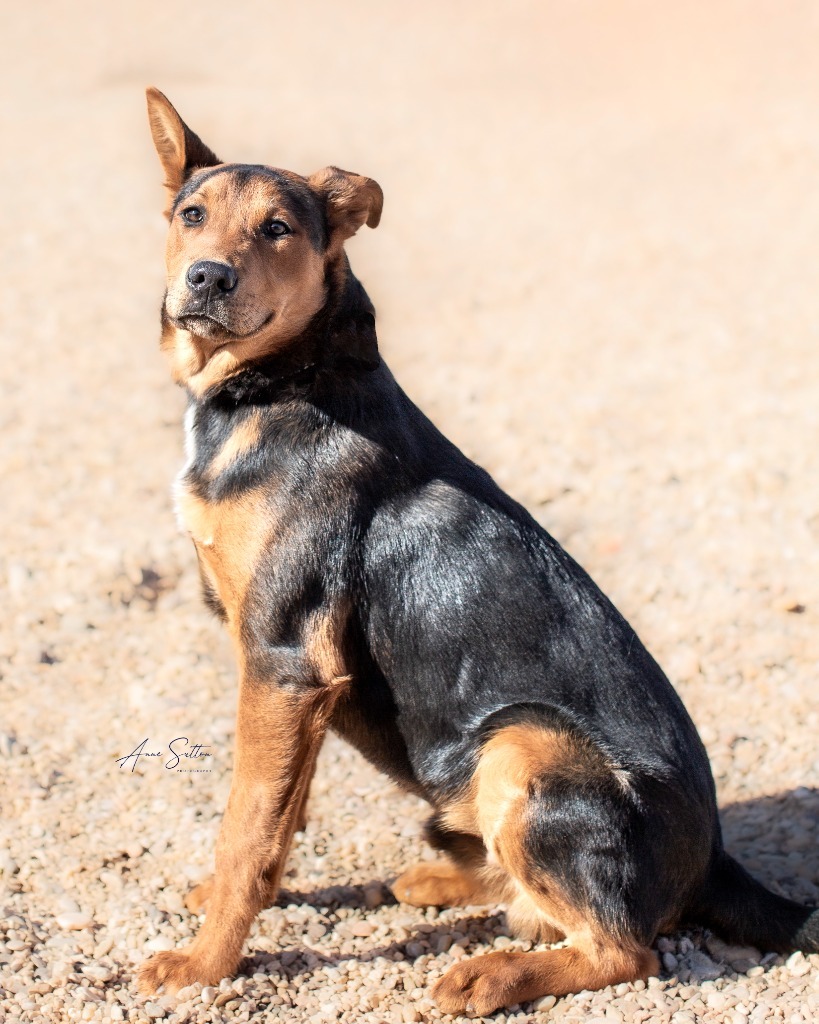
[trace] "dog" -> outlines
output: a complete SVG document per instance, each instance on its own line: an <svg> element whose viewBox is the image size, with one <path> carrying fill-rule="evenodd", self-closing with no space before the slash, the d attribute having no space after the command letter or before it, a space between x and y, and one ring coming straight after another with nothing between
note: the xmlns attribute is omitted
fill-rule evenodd
<svg viewBox="0 0 819 1024"><path fill-rule="evenodd" d="M819 951L819 911L782 898L759 884L724 850L710 765L694 725L670 682L618 611L551 536L438 431L404 394L379 356L374 309L345 256L344 243L364 225L378 226L384 197L375 180L331 166L308 177L267 166L224 163L190 130L164 95L148 89L149 120L168 194L167 288L162 307L162 346L189 401L185 420L187 459L175 489L178 512L196 548L205 602L226 623L235 648L239 675L235 767L212 879L193 891L188 904L207 918L189 948L156 953L140 970L144 991L214 983L236 971L252 919L274 900L326 731L334 730L401 786L425 798L434 810L425 835L447 859L413 866L393 884L396 898L419 907L505 902L513 932L559 948L488 954L458 963L435 985L433 995L443 1012L484 1014L546 994L561 995L649 977L659 971L654 938L690 920L714 928L729 939L771 950Z"/></svg>

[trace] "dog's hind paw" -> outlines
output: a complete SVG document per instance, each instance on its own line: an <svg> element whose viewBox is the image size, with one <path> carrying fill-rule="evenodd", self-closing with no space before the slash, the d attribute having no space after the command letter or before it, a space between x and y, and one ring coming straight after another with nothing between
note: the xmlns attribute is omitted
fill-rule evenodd
<svg viewBox="0 0 819 1024"><path fill-rule="evenodd" d="M197 982L207 985L219 983L226 972L212 967L185 951L172 950L157 953L144 963L140 969L138 979L139 989L145 994L155 993L162 986L167 994L174 994L180 989Z"/></svg>
<svg viewBox="0 0 819 1024"><path fill-rule="evenodd" d="M411 867L396 879L392 886L392 892L400 902L420 907L431 906L452 906L467 905L474 899L478 902L478 896L474 882L453 865L446 862L424 862Z"/></svg>

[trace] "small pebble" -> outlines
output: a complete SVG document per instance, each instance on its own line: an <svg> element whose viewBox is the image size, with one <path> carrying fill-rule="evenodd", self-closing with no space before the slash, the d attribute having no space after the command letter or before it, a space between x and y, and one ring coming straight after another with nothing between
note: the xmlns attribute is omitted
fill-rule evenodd
<svg viewBox="0 0 819 1024"><path fill-rule="evenodd" d="M82 974L96 981L105 982L109 981L114 975L112 971L100 964L92 963L82 967Z"/></svg>
<svg viewBox="0 0 819 1024"><path fill-rule="evenodd" d="M77 912L68 912L60 914L56 917L56 922L59 927L66 930L80 930L88 928L93 924L93 918L86 912L79 911Z"/></svg>
<svg viewBox="0 0 819 1024"><path fill-rule="evenodd" d="M0 851L0 875L10 877L18 871L18 864L10 854L6 851Z"/></svg>
<svg viewBox="0 0 819 1024"><path fill-rule="evenodd" d="M349 926L349 931L351 935L358 937L368 937L372 934L376 927L372 922L366 921L354 921Z"/></svg>
<svg viewBox="0 0 819 1024"><path fill-rule="evenodd" d="M552 1009L555 1005L557 1001L557 997L549 994L542 997L534 1001L533 1006L537 1012L545 1012Z"/></svg>
<svg viewBox="0 0 819 1024"><path fill-rule="evenodd" d="M715 979L721 976L723 969L706 955L697 950L693 950L685 956L682 962L688 969L691 973L692 978L701 981Z"/></svg>
<svg viewBox="0 0 819 1024"><path fill-rule="evenodd" d="M786 962L786 966L791 974L797 977L801 977L808 974L811 970L811 963L805 958L801 952L796 952Z"/></svg>

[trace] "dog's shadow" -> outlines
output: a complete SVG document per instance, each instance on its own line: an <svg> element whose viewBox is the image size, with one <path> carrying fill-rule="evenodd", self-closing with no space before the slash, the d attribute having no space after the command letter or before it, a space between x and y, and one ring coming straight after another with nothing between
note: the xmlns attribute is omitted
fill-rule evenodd
<svg viewBox="0 0 819 1024"><path fill-rule="evenodd" d="M819 904L819 790L800 787L792 791L730 804L720 810L726 849L752 874L771 889L798 902L815 905Z"/></svg>
<svg viewBox="0 0 819 1024"><path fill-rule="evenodd" d="M465 912L455 917L449 915L438 923L424 921L425 927L399 940L367 949L359 953L323 952L312 947L306 950L303 946L289 951L298 954L292 965L277 968L290 979L311 974L317 967L336 966L345 961L368 963L384 958L393 960L399 952L405 960L412 961L422 954L412 949L413 944L423 943L423 955L435 954L442 938L458 933L466 937L468 943L480 941L473 931L503 934L504 914L496 908L488 907L477 916ZM374 887L381 890L380 906L399 906L387 884L379 880L360 885L334 886L306 892L283 889L274 905L276 909L296 905L311 906L331 914L337 909L346 908L361 910L365 908L367 892ZM252 973L252 964L281 960L282 953L265 953L252 954L246 958L243 973ZM416 913L420 917L423 911L411 906L406 906L408 914ZM310 966L304 963L305 954L310 957Z"/></svg>
<svg viewBox="0 0 819 1024"><path fill-rule="evenodd" d="M819 905L819 790L800 787L794 791L728 804L720 810L726 849L756 877L775 892L805 904ZM391 959L399 952L407 961L415 959L414 950L407 948L422 940L425 954L435 953L439 939L456 931L468 936L473 927L503 933L497 926L503 917L489 908L485 916L464 915L456 919L448 918L430 929L428 920L424 930L404 939L359 953L326 953L310 948L311 965L304 964L303 948L291 966L278 968L291 978L311 974L317 966L335 966L344 961L370 962L382 957ZM374 882L365 885L334 886L307 892L283 891L275 906L302 904L330 911L342 907L361 909L366 906L366 891L382 883ZM260 952L247 957L245 969L250 971L273 959L279 960L283 953ZM382 903L396 903L385 886Z"/></svg>

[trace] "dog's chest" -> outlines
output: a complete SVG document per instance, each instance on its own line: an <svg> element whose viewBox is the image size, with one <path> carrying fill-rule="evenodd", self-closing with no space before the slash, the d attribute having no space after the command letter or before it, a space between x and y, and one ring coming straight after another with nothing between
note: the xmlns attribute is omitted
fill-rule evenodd
<svg viewBox="0 0 819 1024"><path fill-rule="evenodd" d="M213 476L208 464L200 467L195 411L189 409L185 417L185 440L186 462L178 476L174 488L176 514L181 527L190 535L197 549L201 571L225 607L230 622L237 619L242 601L256 573L260 557L271 541L274 530L269 497L264 487L250 488L228 497L207 498L207 489L197 485Z"/></svg>

